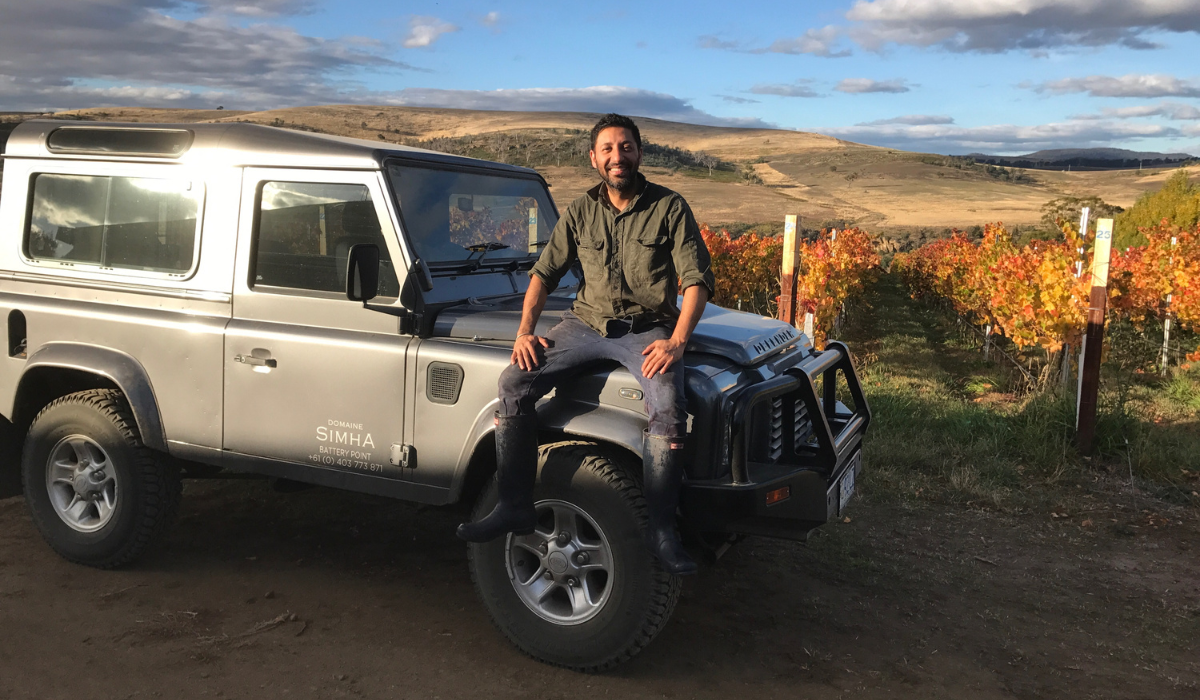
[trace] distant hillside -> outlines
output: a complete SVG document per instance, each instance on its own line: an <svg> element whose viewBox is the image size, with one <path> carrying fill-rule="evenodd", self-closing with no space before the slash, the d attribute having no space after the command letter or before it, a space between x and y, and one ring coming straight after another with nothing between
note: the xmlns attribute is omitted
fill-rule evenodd
<svg viewBox="0 0 1200 700"><path fill-rule="evenodd" d="M974 153L967 156L981 163L1011 167L1060 170L1065 168L1102 170L1115 169L1130 169L1177 166L1197 158L1185 153L1140 152L1114 148L1089 148L1085 149L1051 149L1018 156L996 156Z"/></svg>
<svg viewBox="0 0 1200 700"><path fill-rule="evenodd" d="M1116 149L1046 152L1017 157L1030 163L988 162L1000 156L950 157L869 146L802 131L713 127L636 117L647 147L644 171L650 179L683 194L699 221L741 232L750 224L767 231L780 228L785 215L798 214L804 229L857 225L895 239L900 247L942 235L950 227L965 229L1000 220L1011 228L1039 227L1045 203L1064 196L1098 196L1108 203L1128 208L1144 192L1159 188L1175 166L1187 154L1144 154ZM564 112L517 112L355 105L325 105L254 112L139 108L94 108L56 114L61 119L172 123L239 121L360 138L379 143L401 143L535 167L545 178L560 209L596 183L596 173L586 165L587 133L599 114ZM1151 155L1142 172L1116 171L1108 160L1105 171L1088 171L1084 165L1045 167L1052 157L1093 157L1097 154L1123 161Z"/></svg>

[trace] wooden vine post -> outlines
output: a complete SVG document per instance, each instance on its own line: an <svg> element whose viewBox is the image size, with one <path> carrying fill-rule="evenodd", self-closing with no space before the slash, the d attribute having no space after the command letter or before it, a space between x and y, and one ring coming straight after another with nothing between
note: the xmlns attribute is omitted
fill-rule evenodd
<svg viewBox="0 0 1200 700"><path fill-rule="evenodd" d="M1161 375L1165 377L1168 373L1171 321L1171 306L1173 299L1173 293L1168 293L1166 300L1167 304L1164 322L1164 338L1161 352L1160 367ZM1174 257L1173 252L1178 240L1176 236L1171 238L1172 254L1169 258L1168 263L1173 273L1174 269ZM1174 279L1173 274L1169 279Z"/></svg>
<svg viewBox="0 0 1200 700"><path fill-rule="evenodd" d="M781 278L781 295L778 307L779 319L795 327L797 318L797 277L799 261L798 226L798 215L787 215L785 219Z"/></svg>
<svg viewBox="0 0 1200 700"><path fill-rule="evenodd" d="M1079 451L1086 456L1093 452L1094 444L1101 359L1107 298L1107 288L1113 219L1098 219L1093 253L1092 281L1086 331L1082 345L1077 406L1076 440Z"/></svg>

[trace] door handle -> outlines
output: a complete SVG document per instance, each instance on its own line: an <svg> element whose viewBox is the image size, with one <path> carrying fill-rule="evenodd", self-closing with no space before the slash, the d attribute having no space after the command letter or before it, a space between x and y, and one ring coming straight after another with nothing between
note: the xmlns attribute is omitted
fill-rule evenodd
<svg viewBox="0 0 1200 700"><path fill-rule="evenodd" d="M277 368L277 361L272 358L261 358L250 355L237 354L233 359L237 362L253 366L261 366L271 368Z"/></svg>

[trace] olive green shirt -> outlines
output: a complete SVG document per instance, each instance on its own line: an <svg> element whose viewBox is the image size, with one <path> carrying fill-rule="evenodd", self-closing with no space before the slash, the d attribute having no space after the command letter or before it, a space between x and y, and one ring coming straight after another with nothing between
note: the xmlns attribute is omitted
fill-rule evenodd
<svg viewBox="0 0 1200 700"><path fill-rule="evenodd" d="M636 327L662 321L673 326L680 313L677 301L680 291L697 284L705 285L711 298L715 289L710 256L689 206L678 193L649 182L639 173L639 192L625 210L618 212L610 202L603 182L571 203L551 234L550 240L529 274L538 276L551 291L577 259L581 264L583 274L572 312L604 336L608 320L630 319Z"/></svg>

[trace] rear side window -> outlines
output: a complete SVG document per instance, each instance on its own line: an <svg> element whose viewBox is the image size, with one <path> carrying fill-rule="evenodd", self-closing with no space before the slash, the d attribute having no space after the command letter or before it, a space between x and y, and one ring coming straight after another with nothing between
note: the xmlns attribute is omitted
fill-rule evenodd
<svg viewBox="0 0 1200 700"><path fill-rule="evenodd" d="M33 260L180 275L192 269L196 252L198 216L203 196L201 184L186 180L124 177L40 174L34 179L32 205L24 252Z"/></svg>
<svg viewBox="0 0 1200 700"><path fill-rule="evenodd" d="M350 248L356 244L375 244L379 248L381 260L379 297L398 297L399 286L368 188L362 185L283 182L265 182L261 190L252 284L322 292L344 293L347 262Z"/></svg>

